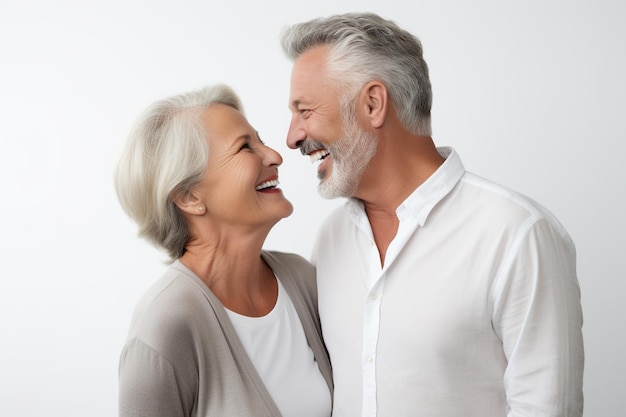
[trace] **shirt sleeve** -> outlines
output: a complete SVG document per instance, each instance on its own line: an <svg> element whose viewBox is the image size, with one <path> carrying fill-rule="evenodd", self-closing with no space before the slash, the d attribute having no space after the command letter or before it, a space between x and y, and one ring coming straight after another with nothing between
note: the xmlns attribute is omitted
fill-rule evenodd
<svg viewBox="0 0 626 417"><path fill-rule="evenodd" d="M502 341L504 352L508 361L503 381L506 393L508 408L508 417L563 417L582 416L583 406L583 394L582 390L584 359L582 328L582 310L580 302L580 291L576 275L574 245L563 229L548 220L543 219L530 223L520 232L504 263L492 289L494 330Z"/></svg>
<svg viewBox="0 0 626 417"><path fill-rule="evenodd" d="M192 393L184 383L184 379L179 377L171 363L165 358L138 339L132 339L128 343L122 353L119 370L119 417L126 417L167 417L190 416L193 401Z"/></svg>

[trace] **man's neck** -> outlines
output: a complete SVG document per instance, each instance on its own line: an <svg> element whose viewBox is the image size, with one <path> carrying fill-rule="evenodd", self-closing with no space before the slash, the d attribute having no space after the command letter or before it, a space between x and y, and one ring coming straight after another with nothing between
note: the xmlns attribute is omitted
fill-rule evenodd
<svg viewBox="0 0 626 417"><path fill-rule="evenodd" d="M389 245L397 233L399 222L396 213L397 208L421 185L438 169L445 160L438 152L430 137L420 137L411 136L396 140L386 140L378 149L377 153L371 161L361 180L361 183L355 197L363 201L381 259L381 265L384 265L385 254Z"/></svg>

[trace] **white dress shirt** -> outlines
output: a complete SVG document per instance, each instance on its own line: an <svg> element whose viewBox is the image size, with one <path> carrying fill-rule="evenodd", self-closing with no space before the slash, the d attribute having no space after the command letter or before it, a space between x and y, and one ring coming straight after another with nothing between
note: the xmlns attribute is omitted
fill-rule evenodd
<svg viewBox="0 0 626 417"><path fill-rule="evenodd" d="M352 199L330 215L318 233L313 259L317 267L319 307L323 333L332 363L335 387L333 417L403 417L408 416L447 417L582 416L583 403L582 387L583 365L582 315L573 241L551 213L528 198L465 171L458 155L450 148L439 148L446 162L396 209L400 228L388 248L383 267L362 202Z"/></svg>

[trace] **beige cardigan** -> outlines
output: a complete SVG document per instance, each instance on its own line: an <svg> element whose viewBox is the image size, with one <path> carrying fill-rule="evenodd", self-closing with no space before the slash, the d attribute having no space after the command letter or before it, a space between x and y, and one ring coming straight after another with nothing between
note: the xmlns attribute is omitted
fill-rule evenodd
<svg viewBox="0 0 626 417"><path fill-rule="evenodd" d="M126 344L121 355L119 371L119 416L171 416L259 416L278 417L280 413L245 350L222 304L201 280L177 260L142 298L136 308ZM314 267L298 255L276 252L263 252L262 256L281 281L299 316L308 342L332 395L333 390L330 363L322 340L317 308L317 298Z"/></svg>

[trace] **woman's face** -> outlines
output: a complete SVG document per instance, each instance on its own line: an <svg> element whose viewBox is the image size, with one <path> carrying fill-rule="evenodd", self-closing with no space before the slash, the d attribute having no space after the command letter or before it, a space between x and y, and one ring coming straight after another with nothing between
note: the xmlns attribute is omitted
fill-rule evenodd
<svg viewBox="0 0 626 417"><path fill-rule="evenodd" d="M293 207L278 187L278 167L282 162L282 156L262 143L256 130L252 128L242 113L229 106L221 104L214 104L204 110L202 118L207 134L209 149L208 167L203 180L196 186L196 191L204 201L207 215L224 225L231 224L235 226L250 226L274 225L277 221L292 214Z"/></svg>

